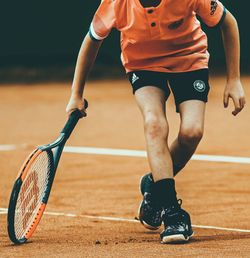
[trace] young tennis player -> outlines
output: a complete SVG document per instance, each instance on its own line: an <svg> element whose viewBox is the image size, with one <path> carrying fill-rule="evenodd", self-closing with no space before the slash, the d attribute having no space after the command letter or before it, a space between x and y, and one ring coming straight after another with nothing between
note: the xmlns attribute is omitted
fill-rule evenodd
<svg viewBox="0 0 250 258"><path fill-rule="evenodd" d="M189 214L181 208L181 202L177 200L174 177L187 163L195 151L203 135L205 108L209 92L208 71L209 54L207 50L207 38L201 27L197 15L210 27L220 26L225 50L227 67L227 80L224 93L224 107L228 106L229 98L233 99L234 106L233 115L237 115L243 108L245 104L244 91L240 81L239 60L239 36L237 22L230 12L218 0L103 0L100 5L94 17L79 53L72 88L72 93L66 110L68 114L78 108L86 115L82 100L84 87L89 72L103 40L108 36L113 27L121 32L121 59L130 80L135 98L143 116L148 159L152 173L143 176L141 182L141 191L144 197L140 206L139 218L144 226L151 229L158 229L164 222L164 229L160 235L162 243L166 243L187 241L193 233ZM165 104L171 92L174 96L176 109L181 119L179 133L177 138L169 148L168 143L168 123L165 110Z"/></svg>

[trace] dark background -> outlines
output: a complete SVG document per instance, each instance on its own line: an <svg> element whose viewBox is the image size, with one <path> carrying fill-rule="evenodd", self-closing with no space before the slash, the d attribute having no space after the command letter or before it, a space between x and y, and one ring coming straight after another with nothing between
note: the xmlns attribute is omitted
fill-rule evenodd
<svg viewBox="0 0 250 258"><path fill-rule="evenodd" d="M58 0L30 1L32 0L17 1L9 0L1 3L0 20L1 35L0 42L0 81L17 81L64 80L71 80L73 75L74 68L79 48L84 37L87 32L93 15L101 0L73 0L75 1ZM92 77L115 76L125 76L120 61L119 34L115 30L105 42L98 57ZM239 25L241 38L241 65L242 71L248 73L250 65L250 37L248 36L249 28L249 20L247 16L249 12L248 0L222 0L223 4L233 13L237 20ZM211 54L210 64L213 71L225 71L225 62L220 33L219 29L209 29L203 26L209 38L209 50Z"/></svg>

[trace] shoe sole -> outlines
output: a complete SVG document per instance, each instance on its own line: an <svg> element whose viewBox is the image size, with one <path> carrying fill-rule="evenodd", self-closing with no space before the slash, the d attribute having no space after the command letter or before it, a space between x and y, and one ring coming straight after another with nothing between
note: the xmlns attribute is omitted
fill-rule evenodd
<svg viewBox="0 0 250 258"><path fill-rule="evenodd" d="M154 227L148 224L140 218L140 212L141 206L143 201L142 201L139 206L138 211L138 216L141 223L144 227L150 230L157 230L161 227L160 226L158 227Z"/></svg>
<svg viewBox="0 0 250 258"><path fill-rule="evenodd" d="M161 242L163 244L178 243L184 243L189 241L190 239L194 234L193 232L192 235L188 236L185 237L183 234L172 235L163 237L163 238Z"/></svg>

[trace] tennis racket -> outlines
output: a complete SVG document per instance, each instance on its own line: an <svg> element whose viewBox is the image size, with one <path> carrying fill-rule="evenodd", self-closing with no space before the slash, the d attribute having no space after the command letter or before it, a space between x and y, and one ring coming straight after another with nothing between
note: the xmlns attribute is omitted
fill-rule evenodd
<svg viewBox="0 0 250 258"><path fill-rule="evenodd" d="M47 145L37 147L27 158L22 167L14 184L9 203L7 220L8 218L8 233L11 241L16 244L21 244L26 242L33 234L40 221L46 207L59 161L65 144L71 134L82 114L79 110L75 110L71 114L59 136L55 141ZM85 109L89 105L85 99Z"/></svg>

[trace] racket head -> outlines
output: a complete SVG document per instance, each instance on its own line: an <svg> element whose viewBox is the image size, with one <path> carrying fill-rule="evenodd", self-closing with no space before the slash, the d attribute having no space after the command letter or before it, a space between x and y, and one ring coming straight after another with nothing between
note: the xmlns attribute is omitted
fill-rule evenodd
<svg viewBox="0 0 250 258"><path fill-rule="evenodd" d="M38 148L31 153L24 163L13 186L8 209L8 233L12 242L16 244L21 244L26 242L31 237L40 221L45 209L52 185L55 173L54 166L53 154L50 149L42 150Z"/></svg>
<svg viewBox="0 0 250 258"><path fill-rule="evenodd" d="M56 171L63 148L66 142L76 125L78 121L82 116L82 112L77 109L71 113L59 137L53 142L47 145L41 146L39 147L31 153L24 163L20 171L13 187L10 199L8 211L8 233L12 242L16 244L21 244L26 242L31 237L40 221L46 207ZM85 99L85 106L87 109L88 103Z"/></svg>

